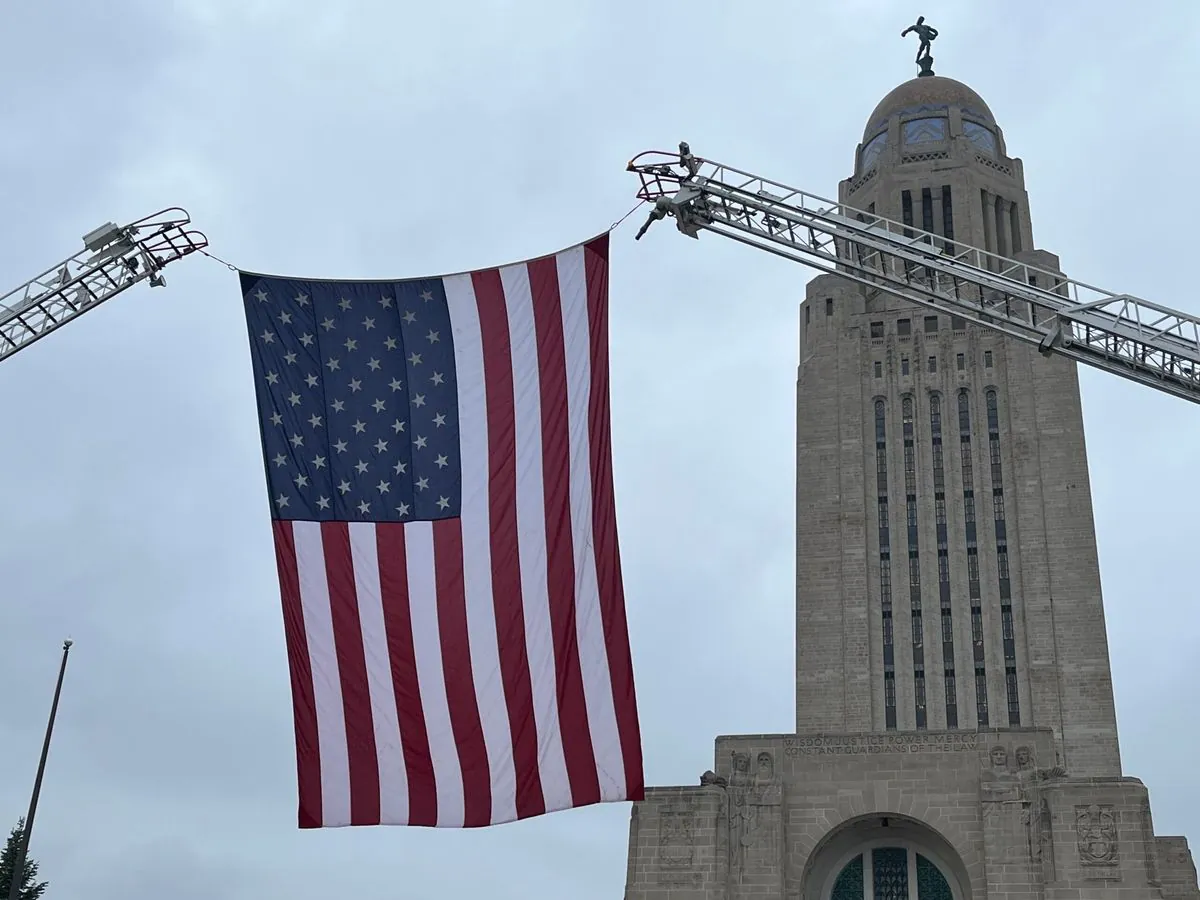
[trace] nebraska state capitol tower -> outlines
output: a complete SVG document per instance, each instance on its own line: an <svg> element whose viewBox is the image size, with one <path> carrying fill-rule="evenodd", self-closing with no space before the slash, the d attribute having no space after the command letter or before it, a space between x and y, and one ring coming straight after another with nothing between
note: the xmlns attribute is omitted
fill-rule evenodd
<svg viewBox="0 0 1200 900"><path fill-rule="evenodd" d="M958 319L929 312L832 274L810 281L802 307L797 405L797 734L718 737L714 768L695 786L650 789L632 814L626 900L735 900L754 897L806 900L1198 900L1200 892L1186 838L1155 836L1146 787L1121 769L1076 365ZM1057 256L1035 248L1021 160L1009 157L1002 132L980 95L953 79L929 75L897 86L870 114L851 176L838 187L843 203L1057 273Z"/></svg>

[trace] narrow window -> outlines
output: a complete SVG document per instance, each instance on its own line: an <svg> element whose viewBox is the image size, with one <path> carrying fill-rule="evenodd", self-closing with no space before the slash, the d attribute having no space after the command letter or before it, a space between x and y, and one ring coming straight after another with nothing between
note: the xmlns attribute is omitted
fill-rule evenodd
<svg viewBox="0 0 1200 900"><path fill-rule="evenodd" d="M809 325L811 320L811 307L806 304L805 307L805 326Z"/></svg>
<svg viewBox="0 0 1200 900"><path fill-rule="evenodd" d="M884 322L870 322L870 337L873 339L882 339L884 336Z"/></svg>
<svg viewBox="0 0 1200 900"><path fill-rule="evenodd" d="M901 336L908 336L912 334L911 325L911 320L906 318L897 320L897 333Z"/></svg>
<svg viewBox="0 0 1200 900"><path fill-rule="evenodd" d="M886 407L883 399L875 400L874 408L877 464L877 490L880 573L881 626L883 642L884 671L885 727L894 730L897 726L894 666L895 657L892 615L891 560L888 497L886 426Z"/></svg>
<svg viewBox="0 0 1200 900"><path fill-rule="evenodd" d="M909 359L905 356L901 361L901 369L902 375L906 376L910 374L910 370Z"/></svg>
<svg viewBox="0 0 1200 900"><path fill-rule="evenodd" d="M956 365L958 371L965 371L965 354L959 352L956 356Z"/></svg>
<svg viewBox="0 0 1200 900"><path fill-rule="evenodd" d="M993 351L985 351L984 356L985 368L993 368Z"/></svg>
<svg viewBox="0 0 1200 900"><path fill-rule="evenodd" d="M903 225L910 226L914 225L913 214L913 208L911 192L907 190L902 191L902 213ZM907 231L905 236L912 236L912 231Z"/></svg>
<svg viewBox="0 0 1200 900"><path fill-rule="evenodd" d="M947 249L951 249L950 244L954 239L954 232L952 203L951 186L947 185L942 187L942 204L943 226L943 233L947 243Z"/></svg>
<svg viewBox="0 0 1200 900"><path fill-rule="evenodd" d="M996 538L997 564L1001 610L1002 639L1006 666L1006 691L1009 726L1020 726L1020 705L1018 688L1015 633L1013 615L1009 552L1007 544L1007 527L1005 510L997 392L989 389L985 397L992 485L994 527Z"/></svg>
<svg viewBox="0 0 1200 900"><path fill-rule="evenodd" d="M938 316L934 315L924 316L924 330L926 334L938 332Z"/></svg>
<svg viewBox="0 0 1200 900"><path fill-rule="evenodd" d="M874 361L874 378L882 378L882 361Z"/></svg>
<svg viewBox="0 0 1200 900"><path fill-rule="evenodd" d="M825 312L826 316L832 316L833 312L833 298L826 298L825 303Z"/></svg>
<svg viewBox="0 0 1200 900"><path fill-rule="evenodd" d="M936 356L929 356L927 362L928 373L936 373L937 369L937 360Z"/></svg>
<svg viewBox="0 0 1200 900"><path fill-rule="evenodd" d="M935 530L937 542L938 566L938 584L942 638L943 662L945 673L945 695L947 728L957 728L957 702L954 681L954 653L949 554L946 510L941 399L941 394L933 393L929 397L930 409L930 430L934 479L935 513Z"/></svg>
<svg viewBox="0 0 1200 900"><path fill-rule="evenodd" d="M922 229L926 232L934 232L934 217L932 196L930 188L923 188L921 193L922 205Z"/></svg>

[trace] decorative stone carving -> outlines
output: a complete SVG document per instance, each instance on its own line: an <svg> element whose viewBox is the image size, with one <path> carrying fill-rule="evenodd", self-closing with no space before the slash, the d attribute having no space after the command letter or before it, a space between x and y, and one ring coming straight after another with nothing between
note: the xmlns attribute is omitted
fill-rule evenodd
<svg viewBox="0 0 1200 900"><path fill-rule="evenodd" d="M990 803L1020 800L1022 792L1019 778L1008 769L1008 749L1001 745L995 745L989 753L990 768L985 770L981 778L981 786L982 798L985 804Z"/></svg>
<svg viewBox="0 0 1200 900"><path fill-rule="evenodd" d="M1140 812L1141 818L1141 830L1147 881L1151 885L1157 886L1162 883L1158 872L1157 857L1150 805L1148 799L1143 799Z"/></svg>
<svg viewBox="0 0 1200 900"><path fill-rule="evenodd" d="M1087 867L1114 867L1119 865L1116 824L1116 818L1113 806L1105 804L1076 805L1076 820L1077 842L1080 863Z"/></svg>
<svg viewBox="0 0 1200 900"><path fill-rule="evenodd" d="M724 777L717 774L710 769L700 776L700 786L711 786L724 787L728 785L728 780Z"/></svg>
<svg viewBox="0 0 1200 900"><path fill-rule="evenodd" d="M681 885L698 883L699 873L695 871L696 835L696 813L691 806L664 808L659 814L658 855L659 883Z"/></svg>
<svg viewBox="0 0 1200 900"><path fill-rule="evenodd" d="M781 806L782 800L782 787L775 774L774 757L769 751L763 751L758 754L752 770L750 754L734 751L731 775L725 788L728 829L728 870L731 881L739 879L744 867L747 852L758 836L770 824L763 821L763 816L768 808Z"/></svg>

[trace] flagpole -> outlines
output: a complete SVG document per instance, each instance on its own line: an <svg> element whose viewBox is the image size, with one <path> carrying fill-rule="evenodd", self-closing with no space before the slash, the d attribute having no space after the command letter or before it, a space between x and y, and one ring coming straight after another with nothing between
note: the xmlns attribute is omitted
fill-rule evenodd
<svg viewBox="0 0 1200 900"><path fill-rule="evenodd" d="M30 803L13 871L8 900L20 900L20 892L23 881L23 874L40 793L66 669L69 652L73 642L69 639L64 641L60 667L45 736Z"/></svg>

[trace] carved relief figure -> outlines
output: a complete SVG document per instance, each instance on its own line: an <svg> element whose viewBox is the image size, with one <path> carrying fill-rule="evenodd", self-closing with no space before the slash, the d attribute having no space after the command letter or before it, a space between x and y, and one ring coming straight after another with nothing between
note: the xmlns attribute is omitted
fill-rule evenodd
<svg viewBox="0 0 1200 900"><path fill-rule="evenodd" d="M1053 829L1053 823L1048 801L1043 797L1039 800L1038 827L1038 851L1037 860L1040 864L1041 868L1043 883L1050 884L1057 880L1054 852Z"/></svg>
<svg viewBox="0 0 1200 900"><path fill-rule="evenodd" d="M663 810L660 815L659 836L659 856L661 865L665 868L688 868L692 867L695 848L695 813L689 810Z"/></svg>
<svg viewBox="0 0 1200 900"><path fill-rule="evenodd" d="M1117 849L1116 819L1111 805L1090 804L1076 807L1077 846L1081 863L1086 866L1114 866L1118 864Z"/></svg>
<svg viewBox="0 0 1200 900"><path fill-rule="evenodd" d="M981 780L981 788L984 800L994 802L1019 800L1021 796L1021 787L1018 777L1008 769L1008 751L1004 746L998 745L992 748L989 755L991 767L984 771Z"/></svg>
<svg viewBox="0 0 1200 900"><path fill-rule="evenodd" d="M726 789L729 871L731 878L739 877L744 867L746 855L760 833L770 827L771 820L763 822L763 813L765 809L782 805L782 788L775 776L774 758L770 752L764 751L757 755L753 772L751 770L751 756L746 753L734 752L733 767Z"/></svg>

